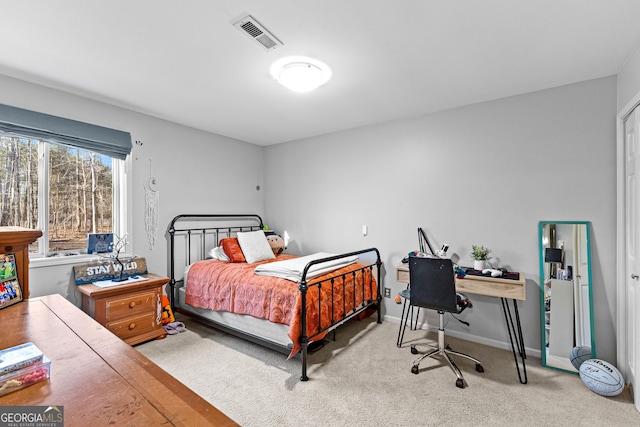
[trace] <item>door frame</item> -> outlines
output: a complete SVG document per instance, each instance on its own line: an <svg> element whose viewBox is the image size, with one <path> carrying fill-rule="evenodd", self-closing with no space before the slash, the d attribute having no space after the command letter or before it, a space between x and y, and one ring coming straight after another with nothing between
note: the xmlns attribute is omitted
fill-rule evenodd
<svg viewBox="0 0 640 427"><path fill-rule="evenodd" d="M617 179L617 245L616 256L617 260L616 271L617 290L616 301L617 313L616 317L617 359L617 366L626 380L628 379L629 363L627 359L627 334L628 328L626 322L627 309L626 300L626 249L625 230L626 226L625 219L625 141L624 120L640 103L640 91L616 114L616 129L617 135L616 139ZM636 397L636 406L639 401Z"/></svg>

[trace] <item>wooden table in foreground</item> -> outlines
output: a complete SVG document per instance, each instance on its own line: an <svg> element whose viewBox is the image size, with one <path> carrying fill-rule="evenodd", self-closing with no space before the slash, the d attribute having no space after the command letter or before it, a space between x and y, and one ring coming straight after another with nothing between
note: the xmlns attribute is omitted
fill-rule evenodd
<svg viewBox="0 0 640 427"><path fill-rule="evenodd" d="M501 299L504 316L510 340L515 363L519 379L522 384L527 384L527 377L525 361L526 355L520 319L517 304L517 300L526 300L526 281L524 272L519 272L519 280L513 280L502 278L496 278L484 276L468 275L461 279L456 277L455 282L457 291L480 295L495 297ZM407 264L397 265L396 274L397 272L396 281L409 284L410 279L409 268ZM514 314L508 306L508 299L513 301ZM523 372L521 372L518 360L518 354L522 362ZM404 317L404 307L403 309L403 319Z"/></svg>
<svg viewBox="0 0 640 427"><path fill-rule="evenodd" d="M65 426L96 426L119 425L152 426L159 425L194 426L237 426L235 422L143 355L110 332L60 295L51 295L22 302L0 310L0 321L3 331L0 337L0 348L5 348L31 341L52 361L49 379L0 397L0 406L26 405L51 406L64 406Z"/></svg>

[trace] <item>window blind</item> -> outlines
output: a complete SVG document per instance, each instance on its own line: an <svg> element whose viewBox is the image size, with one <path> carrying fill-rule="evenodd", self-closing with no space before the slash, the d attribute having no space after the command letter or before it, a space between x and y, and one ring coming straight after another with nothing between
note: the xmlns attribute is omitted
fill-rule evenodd
<svg viewBox="0 0 640 427"><path fill-rule="evenodd" d="M33 137L102 154L115 158L124 160L131 151L132 147L130 133L122 131L73 120L5 105L0 104L0 130L10 134Z"/></svg>

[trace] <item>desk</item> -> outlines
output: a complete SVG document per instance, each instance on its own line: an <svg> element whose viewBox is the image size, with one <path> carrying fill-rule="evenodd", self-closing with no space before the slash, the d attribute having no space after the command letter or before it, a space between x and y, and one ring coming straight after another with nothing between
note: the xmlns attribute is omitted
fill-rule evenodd
<svg viewBox="0 0 640 427"><path fill-rule="evenodd" d="M0 323L3 327L3 332L0 336L0 349L31 341L52 361L50 378L0 397L0 406L64 406L65 426L156 425L189 426L236 426L236 423L136 350L121 340L61 296L51 295L21 302L0 311Z"/></svg>
<svg viewBox="0 0 640 427"><path fill-rule="evenodd" d="M495 297L501 299L504 316L508 331L515 363L520 382L523 384L527 384L527 376L525 363L526 355L517 303L517 300L526 300L526 282L524 273L520 271L518 280L468 275L461 279L456 277L456 290L460 292ZM397 267L397 281L403 283L409 283L410 274L408 265L403 264ZM513 302L513 315L508 304L510 298ZM519 356L522 362L522 373L521 373L518 357Z"/></svg>

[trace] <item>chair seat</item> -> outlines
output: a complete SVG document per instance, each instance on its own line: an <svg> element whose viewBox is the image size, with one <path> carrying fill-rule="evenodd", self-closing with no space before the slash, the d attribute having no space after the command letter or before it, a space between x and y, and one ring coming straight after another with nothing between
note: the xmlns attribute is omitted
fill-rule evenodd
<svg viewBox="0 0 640 427"><path fill-rule="evenodd" d="M472 307L472 303L471 305L469 301L463 294L457 294L462 299L457 301L457 309L456 314L460 314L467 308ZM410 300L410 289L405 289L401 291L400 290L399 295L406 300Z"/></svg>

